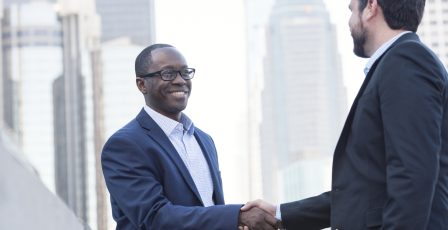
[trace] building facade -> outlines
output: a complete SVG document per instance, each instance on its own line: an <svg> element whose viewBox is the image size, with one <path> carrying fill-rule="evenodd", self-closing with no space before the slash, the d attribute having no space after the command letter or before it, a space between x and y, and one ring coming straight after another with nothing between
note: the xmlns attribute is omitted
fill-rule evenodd
<svg viewBox="0 0 448 230"><path fill-rule="evenodd" d="M154 21L155 17L154 8L154 0L133 0L131 5L127 0L96 0L96 9L101 18L102 31L101 32L103 42L122 37L129 37L132 43L146 47L155 41L155 25Z"/></svg>
<svg viewBox="0 0 448 230"><path fill-rule="evenodd" d="M323 160L332 155L342 124L346 111L346 102L345 89L342 82L341 64L337 48L335 27L330 22L329 15L322 0L277 0L272 10L267 31L267 53L265 61L265 69L264 86L262 97L261 150L263 181L263 195L266 199L274 202L300 198L299 191L290 190L302 186L309 186L305 181L288 179L305 171L299 167L309 165L296 162ZM322 187L326 187L324 178L315 177L316 181L321 181ZM284 194L297 194L297 196L289 195Z"/></svg>
<svg viewBox="0 0 448 230"><path fill-rule="evenodd" d="M57 16L52 4L44 2L32 2L25 4L11 4L5 7L2 22L2 34L3 38L2 53L3 65L4 99L6 128L12 131L22 150L33 165L46 185L51 191L55 191L54 182L54 166L53 124L52 82L62 73L62 36Z"/></svg>
<svg viewBox="0 0 448 230"><path fill-rule="evenodd" d="M431 48L442 61L446 68L448 67L448 0L427 0L426 3L424 15L420 26L418 30L418 33L422 41Z"/></svg>
<svg viewBox="0 0 448 230"><path fill-rule="evenodd" d="M63 70L59 78L55 80L53 85L54 99L54 121L55 147L56 189L58 194L78 216L90 225L94 229L106 229L107 219L107 212L105 204L105 192L103 186L104 180L98 177L98 165L100 151L97 146L101 145L103 141L98 133L102 133L101 128L101 106L101 94L98 94L98 81L101 81L101 67L99 43L100 37L99 19L95 12L94 3L90 1L62 0L59 2L58 15L62 33L62 43L63 49L62 56Z"/></svg>

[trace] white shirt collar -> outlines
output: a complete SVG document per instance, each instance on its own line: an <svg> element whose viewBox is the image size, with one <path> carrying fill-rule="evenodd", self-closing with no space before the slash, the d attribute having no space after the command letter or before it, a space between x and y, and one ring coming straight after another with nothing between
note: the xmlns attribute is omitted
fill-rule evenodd
<svg viewBox="0 0 448 230"><path fill-rule="evenodd" d="M159 113L154 110L148 106L144 104L144 109L147 113L156 123L163 131L168 137L173 131L177 129L182 131L186 130L188 134L192 135L194 132L194 126L191 120L186 115L182 113L181 116L180 122L178 122Z"/></svg>
<svg viewBox="0 0 448 230"><path fill-rule="evenodd" d="M386 42L377 49L368 61L365 66L364 71L365 75L367 75L373 65L376 61L392 44L398 39L405 34L410 33L412 32L410 31L405 31L395 36Z"/></svg>

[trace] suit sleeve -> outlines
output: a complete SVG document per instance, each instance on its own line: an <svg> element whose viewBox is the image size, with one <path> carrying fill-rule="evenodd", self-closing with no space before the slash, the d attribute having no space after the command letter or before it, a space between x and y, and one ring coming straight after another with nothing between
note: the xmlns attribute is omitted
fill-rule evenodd
<svg viewBox="0 0 448 230"><path fill-rule="evenodd" d="M426 229L439 170L438 161L442 143L441 134L443 110L442 81L443 77L441 67L433 56L420 44L416 42L410 42L399 45L390 51L384 58L384 66L377 71L380 78L379 87L380 107L384 131L386 161L387 191L388 198L383 211L383 229Z"/></svg>
<svg viewBox="0 0 448 230"><path fill-rule="evenodd" d="M136 229L209 229L220 230L237 229L238 218L241 205L217 205L208 207L196 206L181 206L172 204L164 195L163 187L158 179L163 175L163 170L157 162L146 162L141 158L143 149L131 138L115 135L106 143L102 153L102 163L103 171L108 189L117 205L126 217Z"/></svg>
<svg viewBox="0 0 448 230"><path fill-rule="evenodd" d="M281 211L283 226L287 229L293 229L297 228L310 230L321 229L325 228L330 227L330 216L331 192L327 192L317 196L313 197L289 203L282 204L280 207Z"/></svg>

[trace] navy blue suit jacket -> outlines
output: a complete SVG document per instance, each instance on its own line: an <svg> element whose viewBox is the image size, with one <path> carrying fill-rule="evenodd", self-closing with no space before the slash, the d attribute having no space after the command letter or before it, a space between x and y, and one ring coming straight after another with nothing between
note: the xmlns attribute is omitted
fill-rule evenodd
<svg viewBox="0 0 448 230"><path fill-rule="evenodd" d="M281 205L281 210L283 222L287 229L320 229L328 227L346 230L375 229L437 230L448 229L448 80L446 70L435 55L420 42L416 34L410 33L402 36L378 59L369 72L353 104L334 153L332 183L332 190L319 196Z"/></svg>
<svg viewBox="0 0 448 230"><path fill-rule="evenodd" d="M224 205L223 191L216 150L211 137L197 128L194 134L204 154L210 168L214 189L213 198L216 206L204 207L197 189L189 172L171 142L162 130L146 112L142 109L136 118L114 134L110 138L106 143L102 152L102 165L107 187L110 192L113 216L117 223L117 229L215 229L232 230L237 228L240 205Z"/></svg>

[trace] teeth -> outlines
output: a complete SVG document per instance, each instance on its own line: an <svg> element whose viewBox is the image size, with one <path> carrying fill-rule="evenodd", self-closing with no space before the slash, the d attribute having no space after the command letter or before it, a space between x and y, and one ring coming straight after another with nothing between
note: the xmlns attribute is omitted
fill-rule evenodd
<svg viewBox="0 0 448 230"><path fill-rule="evenodd" d="M183 96L187 93L185 92L181 92L177 91L179 92L174 92L170 93L173 94L175 96Z"/></svg>

